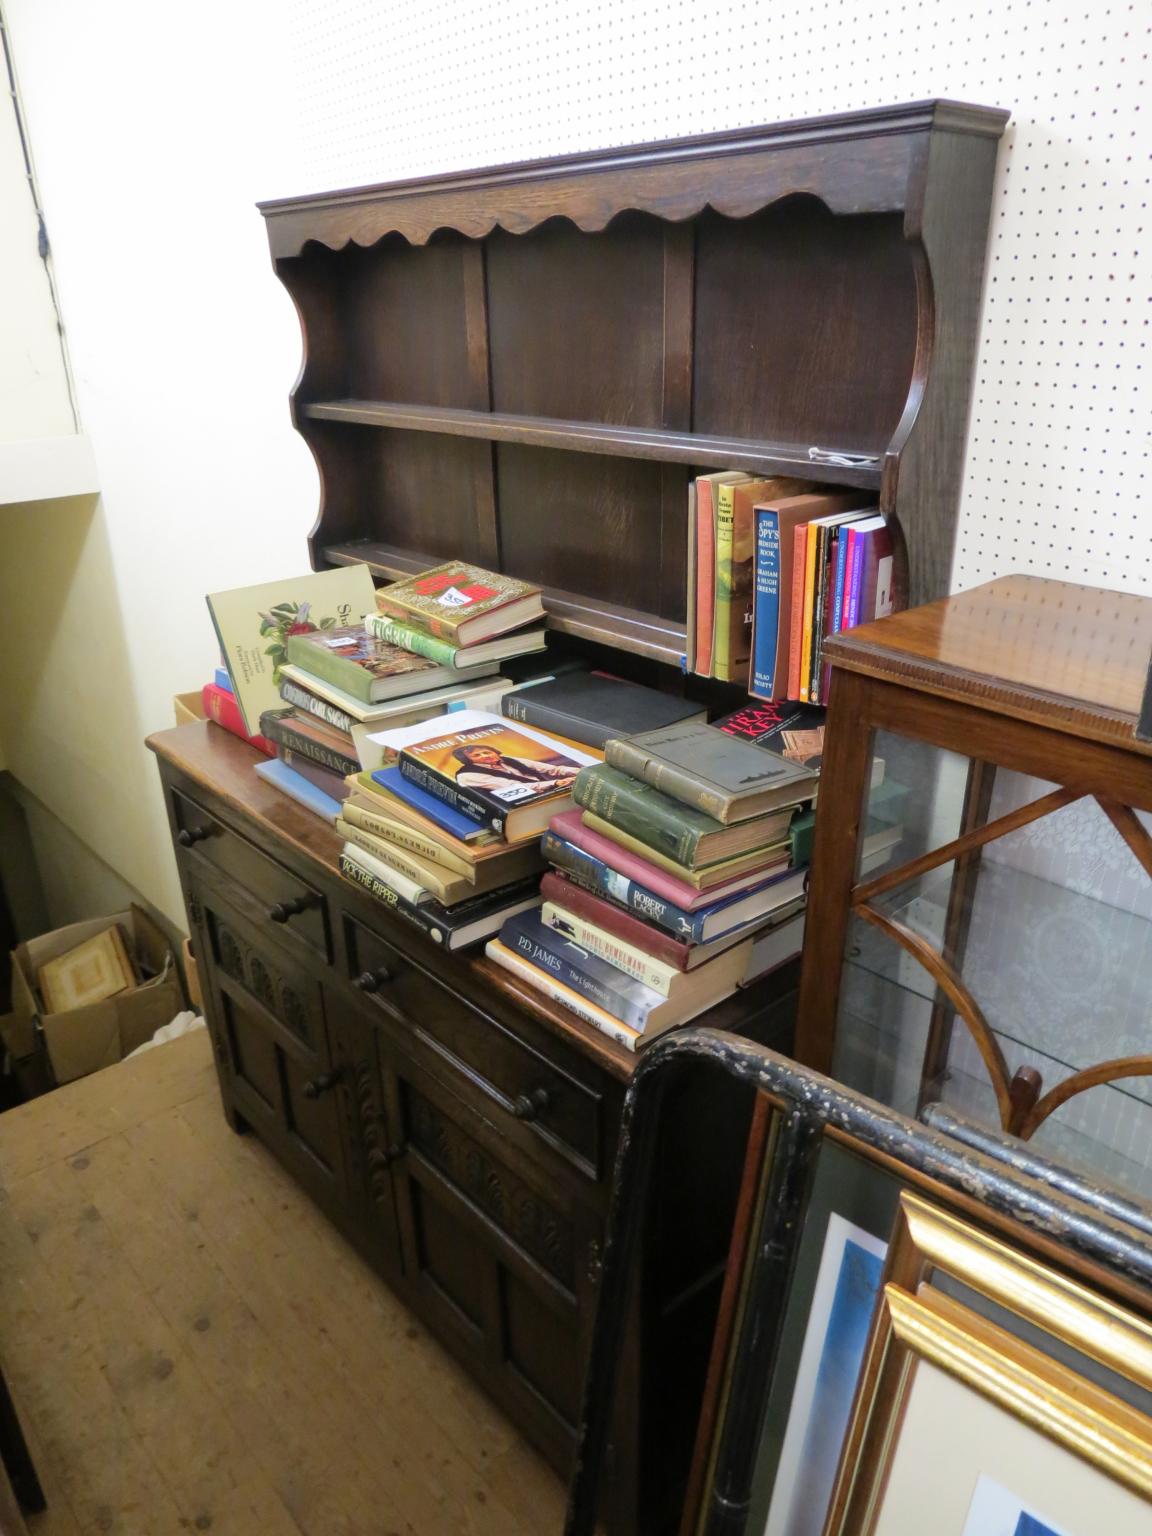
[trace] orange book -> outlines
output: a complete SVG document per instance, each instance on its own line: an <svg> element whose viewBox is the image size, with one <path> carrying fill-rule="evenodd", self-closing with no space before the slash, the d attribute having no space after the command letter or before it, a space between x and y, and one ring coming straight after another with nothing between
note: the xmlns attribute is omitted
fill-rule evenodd
<svg viewBox="0 0 1152 1536"><path fill-rule="evenodd" d="M696 536L695 671L702 676L711 676L712 645L714 606L714 576L715 548L711 482L702 476L696 483Z"/></svg>
<svg viewBox="0 0 1152 1536"><path fill-rule="evenodd" d="M787 697L791 700L799 700L804 630L804 603L807 554L808 525L803 523L796 526L794 535L789 645Z"/></svg>

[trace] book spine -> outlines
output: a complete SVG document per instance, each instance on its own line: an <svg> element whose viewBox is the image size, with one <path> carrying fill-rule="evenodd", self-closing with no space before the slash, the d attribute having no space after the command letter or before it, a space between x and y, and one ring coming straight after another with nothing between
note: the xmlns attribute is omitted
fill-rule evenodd
<svg viewBox="0 0 1152 1536"><path fill-rule="evenodd" d="M336 828L346 839L392 869L409 884L411 888L398 887L405 896L416 904L426 895L430 895L442 903L460 899L463 894L475 894L470 891L462 894L452 877L441 877L423 867L421 861L386 839L380 838L351 821L342 814Z"/></svg>
<svg viewBox="0 0 1152 1536"><path fill-rule="evenodd" d="M684 768L654 760L627 738L613 738L606 750L605 760L608 765L645 782L675 800L721 821L730 810L731 798L700 783Z"/></svg>
<svg viewBox="0 0 1152 1536"><path fill-rule="evenodd" d="M286 640L287 659L302 670L341 689L365 705L371 703L371 690L374 679L368 670L318 643L310 643L306 636L290 636Z"/></svg>
<svg viewBox="0 0 1152 1536"><path fill-rule="evenodd" d="M284 679L280 686L280 697L287 703L310 714L351 736L353 727L357 722L345 711L312 693L289 679Z"/></svg>
<svg viewBox="0 0 1152 1536"><path fill-rule="evenodd" d="M628 911L659 926L678 939L691 944L700 942L703 922L693 913L689 913L606 865L599 859L548 831L544 836L541 848L545 859L591 891L615 901Z"/></svg>
<svg viewBox="0 0 1152 1536"><path fill-rule="evenodd" d="M667 998L674 977L682 974L677 968L659 962L644 952L623 942L609 931L600 929L575 913L546 902L541 910L541 922L567 938L596 957L613 966L651 990Z"/></svg>
<svg viewBox="0 0 1152 1536"><path fill-rule="evenodd" d="M411 624L393 618L385 614L369 614L364 617L365 628L381 641L403 648L438 664L455 668L459 665L457 658L460 652L457 646Z"/></svg>
<svg viewBox="0 0 1152 1536"><path fill-rule="evenodd" d="M808 690L807 701L815 706L818 702L819 657L820 653L827 564L828 529L821 527L817 531L813 568L813 583L812 612L810 626L810 646L808 662Z"/></svg>
<svg viewBox="0 0 1152 1536"><path fill-rule="evenodd" d="M388 597L386 587L377 591L376 597L377 605L383 614L409 627L418 629L439 641L457 645L458 622L455 618L431 614L423 610L412 609Z"/></svg>
<svg viewBox="0 0 1152 1536"><path fill-rule="evenodd" d="M443 930L433 917L407 901L395 890L382 880L342 853L340 857L341 872L349 879L369 892L372 896L425 933L439 940L443 938Z"/></svg>
<svg viewBox="0 0 1152 1536"><path fill-rule="evenodd" d="M810 702L810 689L816 570L819 546L820 528L809 525L806 547L804 583L802 648L799 681L799 698L801 702Z"/></svg>
<svg viewBox="0 0 1152 1536"><path fill-rule="evenodd" d="M220 666L215 669L214 674L214 682L216 686L228 693L234 693L234 691L229 672L225 666Z"/></svg>
<svg viewBox="0 0 1152 1536"><path fill-rule="evenodd" d="M662 965L681 971L687 970L690 946L674 938L666 931L635 915L608 897L592 890L557 870L549 870L541 880L541 896L557 909L576 916L597 930L616 937L619 941Z"/></svg>
<svg viewBox="0 0 1152 1536"><path fill-rule="evenodd" d="M653 787L609 769L610 776L594 769L582 769L571 790L574 802L609 825L633 837L647 848L663 854L679 866L690 869L696 860L700 834L698 829L683 825L676 802L663 805Z"/></svg>
<svg viewBox="0 0 1152 1536"><path fill-rule="evenodd" d="M789 668L787 688L787 698L797 701L799 697L800 675L802 659L803 639L805 575L807 567L808 524L798 524L794 536L791 605L791 624L789 644Z"/></svg>
<svg viewBox="0 0 1152 1536"><path fill-rule="evenodd" d="M836 547L835 579L833 589L833 600L831 622L829 633L836 634L843 628L843 614L847 572L848 555L851 545L851 527L842 527L839 531Z"/></svg>
<svg viewBox="0 0 1152 1536"><path fill-rule="evenodd" d="M402 752L398 763L399 771L405 779L439 800L478 826L490 827L503 836L505 821L503 813L493 811L488 804L476 799L453 782L440 777L425 765Z"/></svg>
<svg viewBox="0 0 1152 1536"><path fill-rule="evenodd" d="M721 680L730 680L732 659L731 644L731 629L734 594L733 548L734 540L734 486L721 485L715 488L716 506L713 643L712 675Z"/></svg>
<svg viewBox="0 0 1152 1536"><path fill-rule="evenodd" d="M507 926L501 930L501 942L536 968L590 1001L605 1012L639 1032L643 1032L650 1009L649 1003L627 996L624 990L630 980L621 971L619 990L608 981L586 970L561 952L566 941L554 930L546 929L548 936L554 936L555 948L546 939L536 939Z"/></svg>
<svg viewBox="0 0 1152 1536"><path fill-rule="evenodd" d="M279 745L274 748L277 757L281 762L333 800L340 801L349 793L346 780L325 767L299 755L291 748Z"/></svg>
<svg viewBox="0 0 1152 1536"><path fill-rule="evenodd" d="M712 645L714 602L715 530L713 516L713 486L706 480L697 480L697 551L696 590L696 660L697 672L704 676L712 676Z"/></svg>
<svg viewBox="0 0 1152 1536"><path fill-rule="evenodd" d="M505 717L578 743L602 749L613 734L612 729L547 706L542 706L532 697L533 689L528 688L520 692L504 694L501 699L501 712Z"/></svg>
<svg viewBox="0 0 1152 1536"><path fill-rule="evenodd" d="M778 631L780 612L780 548L779 515L775 508L764 508L756 510L755 567L755 590L751 694L769 700L775 695L778 649Z"/></svg>
<svg viewBox="0 0 1152 1536"><path fill-rule="evenodd" d="M846 580L846 612L843 628L847 630L856 627L859 621L860 602L863 562L864 537L850 531L849 569Z"/></svg>
<svg viewBox="0 0 1152 1536"><path fill-rule="evenodd" d="M243 716L233 693L214 684L205 684L202 689L201 697L202 705L206 717L270 757L276 756L275 746L262 734L250 734L246 728Z"/></svg>
<svg viewBox="0 0 1152 1536"><path fill-rule="evenodd" d="M261 717L260 723L264 735L278 746L289 748L296 754L342 777L360 772L360 764L358 758L329 747L294 729L289 721L283 718L276 711L266 711Z"/></svg>
<svg viewBox="0 0 1152 1536"><path fill-rule="evenodd" d="M687 527L686 532L687 564L686 641L684 668L688 674L696 673L696 579L698 555L697 546L697 486L692 480L688 487Z"/></svg>
<svg viewBox="0 0 1152 1536"><path fill-rule="evenodd" d="M524 981L529 987L565 1007L629 1051L634 1051L640 1038L637 1031L609 1015L545 972L532 965L522 956L499 941L490 941L484 950L487 957Z"/></svg>
<svg viewBox="0 0 1152 1536"><path fill-rule="evenodd" d="M817 587L814 618L811 693L811 703L818 704L824 702L821 685L824 671L823 654L825 637L828 632L829 618L829 608L834 571L836 528L822 529L823 536L818 553Z"/></svg>
<svg viewBox="0 0 1152 1536"><path fill-rule="evenodd" d="M361 828L390 846L394 845L424 860L451 870L466 880L474 882L474 870L463 857L454 855L444 848L436 839L402 823L377 814L360 805L346 804L343 811L344 820Z"/></svg>

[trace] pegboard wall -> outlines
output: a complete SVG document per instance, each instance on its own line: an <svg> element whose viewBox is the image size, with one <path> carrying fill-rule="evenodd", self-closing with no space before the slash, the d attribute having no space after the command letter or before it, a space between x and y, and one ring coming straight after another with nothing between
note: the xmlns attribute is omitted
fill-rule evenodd
<svg viewBox="0 0 1152 1536"><path fill-rule="evenodd" d="M1013 112L998 163L976 384L953 584L958 589L1014 570L1152 594L1152 541L1149 536L1152 399L1148 372L1152 285L1148 210L1152 176L1152 0L1108 4L1099 0L713 0L291 0L287 35L291 121L298 135L286 195L940 96L1005 107Z"/></svg>

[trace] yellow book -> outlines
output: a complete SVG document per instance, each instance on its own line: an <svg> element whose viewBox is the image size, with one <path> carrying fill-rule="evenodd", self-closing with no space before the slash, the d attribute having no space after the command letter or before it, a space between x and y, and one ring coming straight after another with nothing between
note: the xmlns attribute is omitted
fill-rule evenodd
<svg viewBox="0 0 1152 1536"><path fill-rule="evenodd" d="M808 530L803 613L803 630L800 672L799 702L809 702L809 684L812 654L816 557L819 541L815 527L810 525Z"/></svg>

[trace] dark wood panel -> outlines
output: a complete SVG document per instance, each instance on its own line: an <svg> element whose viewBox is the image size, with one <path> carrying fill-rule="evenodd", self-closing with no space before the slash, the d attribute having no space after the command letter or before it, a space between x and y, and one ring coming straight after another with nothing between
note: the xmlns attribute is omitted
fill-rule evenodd
<svg viewBox="0 0 1152 1536"><path fill-rule="evenodd" d="M835 217L813 199L798 197L741 223L705 213L697 230L696 344L694 426L703 433L758 436L865 453L881 453L893 436L911 386L917 334L917 297L914 261L898 215Z"/></svg>
<svg viewBox="0 0 1152 1536"><path fill-rule="evenodd" d="M420 249L392 236L367 251L353 246L343 254L343 331L351 393L387 400L483 408L485 402L477 396L474 371L470 364L466 318L466 278L474 243L447 231Z"/></svg>
<svg viewBox="0 0 1152 1536"><path fill-rule="evenodd" d="M487 243L493 405L496 411L659 428L662 422L664 242L661 222L645 215L624 214L602 233L586 235L564 220L553 221L528 235L513 237L497 229Z"/></svg>
<svg viewBox="0 0 1152 1536"><path fill-rule="evenodd" d="M347 492L356 499L359 525L371 536L384 536L425 551L434 561L459 558L481 563L491 554L491 543L477 519L477 501L491 482L491 449L486 443L414 432L365 433L349 426L331 424L324 430L340 435L330 446L335 458L355 464Z"/></svg>
<svg viewBox="0 0 1152 1536"><path fill-rule="evenodd" d="M563 1323L552 1310L542 1305L537 1294L514 1273L503 1269L500 1276L504 1352L509 1368L567 1424L574 1429L577 1419L582 1371L580 1358Z"/></svg>
<svg viewBox="0 0 1152 1536"><path fill-rule="evenodd" d="M497 472L504 567L511 574L600 600L656 614L660 612L661 592L659 559L662 495L660 466L649 463L524 448L510 443L497 446Z"/></svg>

